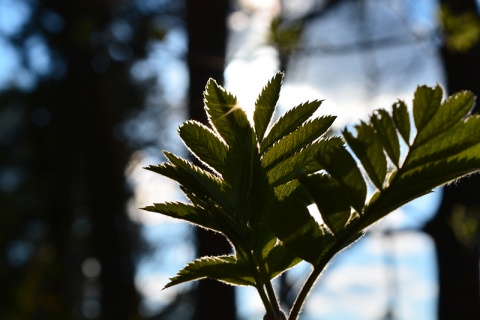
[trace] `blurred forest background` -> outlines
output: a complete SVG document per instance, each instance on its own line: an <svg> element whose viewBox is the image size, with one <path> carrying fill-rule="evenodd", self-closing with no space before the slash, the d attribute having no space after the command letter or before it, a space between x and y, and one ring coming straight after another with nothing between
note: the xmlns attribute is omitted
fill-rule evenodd
<svg viewBox="0 0 480 320"><path fill-rule="evenodd" d="M351 95L349 89L362 91L370 97L400 88L411 93L423 78L414 76L428 64L437 63L434 82L441 82L450 94L465 88L480 96L480 28L479 3L474 0L388 0L272 0L266 1L231 0L96 0L72 1L50 0L0 0L0 319L241 319L248 306L239 302L238 290L205 279L196 285L159 292L164 284L148 278L148 269L141 265L153 255L160 257L157 268L162 268L177 258L162 254L173 242L183 242L187 248L182 264L194 256L230 250L222 237L180 226L182 237L161 229L152 238L148 219L136 208L151 204L146 194L167 199L174 193L168 182L160 182L140 171L141 166L162 161L161 149L185 152L175 136L177 124L188 118L204 121L202 91L208 78L257 94L261 87L248 87L249 82L262 84L277 70L287 71L286 83L309 79L309 87L321 86L316 74L327 70L329 88L345 97ZM480 319L479 261L480 187L479 177L472 177L444 189L437 212L414 231L429 235L435 245L438 280L438 297L432 314L440 319ZM395 303L395 290L390 290L391 300L379 306L379 319L403 319ZM282 277L278 282L284 305L291 303L290 290L296 286L290 278ZM245 63L269 58L270 73L258 74L251 68L241 71ZM144 286L146 282L166 298L155 305ZM337 64L336 57L358 61L359 69L350 71L349 64ZM384 229L384 240L392 234L411 231ZM305 318L319 318L306 310ZM353 114L369 111L359 107ZM173 277L175 268L165 273Z"/></svg>

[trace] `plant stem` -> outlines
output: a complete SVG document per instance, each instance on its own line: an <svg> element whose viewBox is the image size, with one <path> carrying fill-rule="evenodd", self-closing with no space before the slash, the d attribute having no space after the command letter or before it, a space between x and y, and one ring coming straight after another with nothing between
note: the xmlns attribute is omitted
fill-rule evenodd
<svg viewBox="0 0 480 320"><path fill-rule="evenodd" d="M329 260L327 259L321 259L325 262L316 266L312 271L302 287L302 288L297 297L291 310L289 315L288 320L297 320L300 312L307 297L310 291L326 265Z"/></svg>
<svg viewBox="0 0 480 320"><path fill-rule="evenodd" d="M268 297L264 290L263 286L259 285L257 285L256 288L260 296L266 310L267 314L276 314L274 308L271 303L271 302Z"/></svg>
<svg viewBox="0 0 480 320"><path fill-rule="evenodd" d="M274 290L272 286L271 281L267 281L265 285L269 298L275 313L274 312L275 316L279 319L282 319L282 311L281 311L279 303Z"/></svg>
<svg viewBox="0 0 480 320"><path fill-rule="evenodd" d="M306 299L308 295L315 283L318 278L330 260L347 245L350 243L348 235L354 234L358 232L357 226L355 224L350 227L351 233L347 232L342 236L338 238L336 243L332 246L318 262L313 269L296 298L289 315L288 320L297 320Z"/></svg>

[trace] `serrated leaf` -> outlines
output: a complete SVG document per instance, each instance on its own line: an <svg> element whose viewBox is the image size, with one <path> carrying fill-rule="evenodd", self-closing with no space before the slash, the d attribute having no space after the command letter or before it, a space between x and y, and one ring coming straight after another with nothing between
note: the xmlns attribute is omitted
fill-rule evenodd
<svg viewBox="0 0 480 320"><path fill-rule="evenodd" d="M419 130L415 138L415 143L418 145L425 142L448 129L464 118L473 107L475 100L475 98L471 92L465 91L453 95L440 105L436 113L432 115L430 121Z"/></svg>
<svg viewBox="0 0 480 320"><path fill-rule="evenodd" d="M419 86L416 91L414 95L413 106L413 113L415 125L418 131L422 130L422 129L432 118L432 117L437 111L440 106L442 98L443 91L438 84L435 88L431 88L426 86Z"/></svg>
<svg viewBox="0 0 480 320"><path fill-rule="evenodd" d="M165 156L170 160L170 163L166 163L156 166L150 166L145 169L147 169L165 176L177 182L181 185L188 189L198 197L205 197L216 201L224 207L227 208L231 208L231 206L223 191L224 186L222 180L209 172L193 164L188 161L168 152L164 152Z"/></svg>
<svg viewBox="0 0 480 320"><path fill-rule="evenodd" d="M188 121L180 126L178 131L180 136L192 154L196 156L201 162L221 174L223 173L226 155L228 150L228 148L220 138L210 129L197 121Z"/></svg>
<svg viewBox="0 0 480 320"><path fill-rule="evenodd" d="M292 180L296 179L299 168L307 174L315 172L323 168L318 162L315 156L324 144L337 144L342 142L339 138L331 138L329 139L317 141L303 149L303 150L288 158L267 170L268 183L274 187L279 186Z"/></svg>
<svg viewBox="0 0 480 320"><path fill-rule="evenodd" d="M334 243L334 237L324 229L321 228L310 214L307 208L300 202L293 200L287 200L274 203L268 211L266 222L275 235L282 241L282 243L296 255L306 261L314 265L321 259L325 253Z"/></svg>
<svg viewBox="0 0 480 320"><path fill-rule="evenodd" d="M419 166L427 164L430 162L447 158L473 146L478 144L480 141L480 117L476 116L472 116L469 118L457 123L446 131L440 132L427 142L423 142L421 145L413 144L404 165L404 169L410 169Z"/></svg>
<svg viewBox="0 0 480 320"><path fill-rule="evenodd" d="M164 289L172 286L191 281L199 280L205 278L211 278L231 285L255 286L255 281L247 266L239 263L233 255L229 255L225 256L205 257L197 259L186 265L183 269L178 272L176 276L170 279L170 282L165 285Z"/></svg>
<svg viewBox="0 0 480 320"><path fill-rule="evenodd" d="M255 207L262 205L257 200L258 194L260 190L264 190L268 188L268 184L266 176L261 167L257 148L254 144L253 131L246 131L243 137L237 137L237 142L233 144L227 154L225 163L224 178L227 185L226 189L232 204L232 209L235 215L244 221L251 221L252 215L256 212Z"/></svg>
<svg viewBox="0 0 480 320"><path fill-rule="evenodd" d="M236 97L229 93L224 88L217 84L215 80L210 79L207 83L204 95L205 109L207 113L209 121L212 126L216 131L225 141L229 146L233 144L237 138L237 135L247 127L251 127L244 110L238 106Z"/></svg>
<svg viewBox="0 0 480 320"><path fill-rule="evenodd" d="M329 176L322 174L317 174L309 176L303 176L299 179L304 187L305 187L317 206L324 222L335 235L339 235L345 232L345 227L350 220L351 212L351 208L349 202L345 200L348 196L343 188L339 184L339 183Z"/></svg>
<svg viewBox="0 0 480 320"><path fill-rule="evenodd" d="M170 217L187 221L195 225L200 226L204 228L213 230L217 232L221 232L221 228L219 228L217 221L211 214L211 212L202 209L189 204L178 202L168 202L164 203L157 203L152 206L148 206L143 208L143 210L149 211L163 214Z"/></svg>
<svg viewBox="0 0 480 320"><path fill-rule="evenodd" d="M301 149L312 143L325 133L335 120L335 116L328 116L314 119L306 122L294 131L284 137L271 147L263 156L261 160L262 162L262 166L267 169L272 166L301 151Z"/></svg>
<svg viewBox="0 0 480 320"><path fill-rule="evenodd" d="M382 109L378 109L371 118L371 122L377 131L377 135L385 150L387 154L392 161L397 168L399 166L400 152L400 146L398 136L392 119L386 110Z"/></svg>
<svg viewBox="0 0 480 320"><path fill-rule="evenodd" d="M406 143L410 146L410 120L406 104L402 101L397 101L393 106L393 112L392 110L393 118L394 122L397 129Z"/></svg>
<svg viewBox="0 0 480 320"><path fill-rule="evenodd" d="M480 144L477 145L449 158L433 162L421 167L417 167L397 175L389 188L385 192L378 195L367 207L365 211L370 217L376 221L390 212L415 199L423 195L430 193L434 188L450 182L464 176L480 170Z"/></svg>
<svg viewBox="0 0 480 320"><path fill-rule="evenodd" d="M276 142L282 138L295 130L313 115L313 114L321 105L322 101L315 100L315 101L304 103L297 106L288 111L276 122L274 124L267 135L260 144L260 149L262 155L265 152Z"/></svg>
<svg viewBox="0 0 480 320"><path fill-rule="evenodd" d="M387 171L387 164L382 145L373 128L362 121L361 124L355 127L357 132L357 137L354 137L346 128L343 132L343 135L348 144L358 159L359 159L373 184L379 189L383 189L383 185Z"/></svg>
<svg viewBox="0 0 480 320"><path fill-rule="evenodd" d="M255 130L258 141L262 141L265 133L274 113L277 102L279 98L282 81L284 76L284 72L279 72L271 79L263 89L261 93L257 99L255 103L255 108L253 117Z"/></svg>
<svg viewBox="0 0 480 320"><path fill-rule="evenodd" d="M351 206L358 212L361 213L365 202L367 191L367 187L362 175L355 161L349 152L345 148L343 145L333 144L328 145L326 143L317 154L317 159L320 164L338 183L348 197L343 201L348 201Z"/></svg>

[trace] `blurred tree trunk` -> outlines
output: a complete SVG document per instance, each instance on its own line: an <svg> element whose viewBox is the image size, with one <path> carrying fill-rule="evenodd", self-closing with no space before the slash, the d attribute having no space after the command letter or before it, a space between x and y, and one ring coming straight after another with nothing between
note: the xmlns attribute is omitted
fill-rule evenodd
<svg viewBox="0 0 480 320"><path fill-rule="evenodd" d="M189 49L188 56L188 62L190 81L188 107L190 118L206 123L207 119L203 107L203 93L208 78L214 78L219 84L223 82L227 34L226 21L228 6L228 0L208 0L204 1L188 0L186 17ZM207 279L198 282L197 295L197 303L194 316L196 320L213 319L235 319L236 315L234 292L234 287ZM197 252L199 256L226 254L231 252L230 246L223 236L201 229L196 229L197 245Z"/></svg>
<svg viewBox="0 0 480 320"><path fill-rule="evenodd" d="M432 237L436 245L439 277L439 289L438 314L440 320L461 319L480 319L479 241L478 234L472 235L468 242L461 238L452 226L456 212L462 211L468 214L476 215L479 220L480 218L480 179L478 175L463 179L459 182L444 188L440 207L432 220L426 225L425 229ZM474 111L479 112L480 82L480 43L478 42L466 52L450 50L445 44L440 48L446 75L447 90L450 94L463 90L471 90L477 97L477 104ZM442 4L447 5L454 14L460 14L468 12L478 14L475 0L465 1L443 0Z"/></svg>
<svg viewBox="0 0 480 320"><path fill-rule="evenodd" d="M16 93L25 100L33 120L36 109L47 109L51 120L39 128L26 121L29 126L29 134L24 140L29 149L24 165L33 180L29 182L30 191L37 199L23 195L32 208L22 216L28 226L28 220L45 222L48 235L35 256L37 268L29 266L25 279L18 280L17 307L9 306L9 315L23 313L25 319L74 319L93 318L126 320L137 319L139 298L134 283L133 251L137 234L126 212L126 203L130 196L125 179L125 168L129 160L129 153L117 130L117 125L124 120L125 111L142 103L139 92L129 80L128 64L111 61L110 66L103 73L95 72L92 63L98 52L92 46L92 38L96 32L101 32L112 19L112 3L108 1L91 1L69 2L54 0L41 0L32 5L32 20L22 37L40 37L53 54L52 70L46 79L40 77L38 86L28 93ZM55 32L49 32L44 25L49 13L56 13L62 26ZM87 258L94 258L99 262L101 269L96 271L95 265L83 265Z"/></svg>
<svg viewBox="0 0 480 320"><path fill-rule="evenodd" d="M130 104L137 103L135 91L128 79L128 71L125 66L112 65L106 73L96 73L92 67L92 62L96 54L90 47L94 30L102 30L111 17L111 8L108 1L93 2L68 3L61 1L43 1L51 8L57 11L63 18L66 23L63 32L51 42L67 58L68 70L63 81L59 84L58 93L63 97L65 105L57 106L62 128L61 135L61 143L58 147L64 158L61 167L64 176L69 178L59 185L65 202L60 204L57 210L58 216L64 216L80 207L86 208L91 225L91 241L89 253L100 262L101 270L99 277L99 298L102 319L132 319L136 318L139 299L134 284L134 274L132 246L132 226L126 212L126 203L130 195L127 191L124 171L129 158L125 144L114 136L115 126L123 120L125 110L134 107ZM60 243L70 236L62 230L57 240ZM68 226L74 217L63 219Z"/></svg>

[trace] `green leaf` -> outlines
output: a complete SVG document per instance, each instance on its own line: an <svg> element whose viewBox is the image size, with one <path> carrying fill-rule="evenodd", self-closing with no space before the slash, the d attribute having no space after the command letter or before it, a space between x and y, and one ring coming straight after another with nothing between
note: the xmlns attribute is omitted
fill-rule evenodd
<svg viewBox="0 0 480 320"><path fill-rule="evenodd" d="M305 122L304 124L291 133L284 137L271 147L261 158L263 167L267 169L272 166L292 156L296 153L301 152L302 149L316 140L325 133L335 120L334 116L315 118L314 120Z"/></svg>
<svg viewBox="0 0 480 320"><path fill-rule="evenodd" d="M470 93L462 92L454 95L442 103L437 102L442 90L438 87L434 88L420 87L416 92L414 99L414 117L417 109L416 122L419 126L403 164L392 174L387 187L373 196L364 212L365 220L362 222L363 226L367 226L399 207L412 200L430 192L437 187L474 172L480 170L480 116L476 115L467 116L473 105L474 98ZM406 121L407 116L402 116L403 121L399 116L397 122ZM425 110L429 105L433 110ZM424 115L428 112L429 118ZM401 127L398 123L397 128Z"/></svg>
<svg viewBox="0 0 480 320"><path fill-rule="evenodd" d="M269 251L265 259L266 263L266 268L269 275L270 279L273 279L287 270L291 268L297 264L301 262L301 258L297 257L292 251L288 249L279 242Z"/></svg>
<svg viewBox="0 0 480 320"><path fill-rule="evenodd" d="M290 199L273 203L268 211L266 223L277 237L281 240L284 245L302 259L314 265L320 260L327 251L334 243L334 236L321 227L310 214L304 204L296 200Z"/></svg>
<svg viewBox="0 0 480 320"><path fill-rule="evenodd" d="M435 188L449 182L480 170L480 143L473 147L461 152L454 156L427 164L423 166L414 168L397 175L389 188L374 198L365 210L366 214L376 221L390 212L415 199L423 195L430 193Z"/></svg>
<svg viewBox="0 0 480 320"><path fill-rule="evenodd" d="M404 165L404 169L408 170L418 166L426 165L430 162L440 160L454 155L464 150L476 145L480 142L480 118L477 116L471 116L471 117L458 123L443 132L439 132L429 140L417 146L416 142L413 144Z"/></svg>
<svg viewBox="0 0 480 320"><path fill-rule="evenodd" d="M437 111L440 106L443 92L438 84L435 88L431 88L426 86L419 86L414 94L413 109L414 121L418 132L431 120L433 116Z"/></svg>
<svg viewBox="0 0 480 320"><path fill-rule="evenodd" d="M255 141L253 130L249 127L242 131L238 131L237 141L231 145L226 157L223 177L226 183L226 190L231 201L233 214L243 221L251 221L252 215L256 212L255 208L260 205L257 200L259 190L268 188L268 184L266 176L261 167L257 147Z"/></svg>
<svg viewBox="0 0 480 320"><path fill-rule="evenodd" d="M285 136L297 129L304 122L310 118L313 114L320 106L322 102L317 100L301 104L286 112L272 127L269 132L260 145L261 154L268 150L273 144Z"/></svg>
<svg viewBox="0 0 480 320"><path fill-rule="evenodd" d="M229 93L222 87L217 84L215 80L211 79L207 83L204 96L205 108L210 122L212 126L230 147L234 143L240 130L242 132L244 128L251 126L244 111L238 106L236 97Z"/></svg>
<svg viewBox="0 0 480 320"><path fill-rule="evenodd" d="M276 187L293 180L297 178L297 172L299 169L303 170L306 174L315 172L323 168L322 167L317 160L315 155L321 150L323 145L328 144L337 144L342 142L339 138L331 138L329 139L317 141L306 147L301 151L272 167L267 170L267 175L270 186Z"/></svg>
<svg viewBox="0 0 480 320"><path fill-rule="evenodd" d="M157 203L152 206L148 206L143 208L143 210L160 213L176 219L181 219L204 228L209 229L220 232L216 219L212 217L211 213L207 211L197 207L187 204L179 202L168 202L166 203Z"/></svg>
<svg viewBox="0 0 480 320"><path fill-rule="evenodd" d="M179 271L175 277L171 278L169 283L165 285L164 289L172 286L191 281L198 280L205 278L211 278L228 284L237 285L246 285L255 286L255 282L247 266L239 263L233 255L228 255L224 256L206 257L197 259L186 265L183 269Z"/></svg>
<svg viewBox="0 0 480 320"><path fill-rule="evenodd" d="M400 166L399 165L400 153L400 146L398 137L397 132L392 119L386 110L380 109L375 111L375 113L371 118L371 122L375 128L377 132L377 136L381 142L386 152L396 167Z"/></svg>
<svg viewBox="0 0 480 320"><path fill-rule="evenodd" d="M198 197L205 198L216 201L225 208L231 208L230 200L225 197L223 190L225 186L220 178L194 165L188 161L168 152L164 152L165 156L170 160L170 163L164 163L160 165L147 167L146 169L158 173L176 181Z"/></svg>
<svg viewBox="0 0 480 320"><path fill-rule="evenodd" d="M430 121L423 126L418 132L415 139L415 143L418 145L423 143L433 138L440 133L443 132L453 126L467 115L472 108L475 101L474 95L471 92L465 91L453 95L443 103L441 104L436 113L432 115Z"/></svg>
<svg viewBox="0 0 480 320"><path fill-rule="evenodd" d="M393 106L393 118L395 125L397 129L400 133L405 142L410 146L410 121L408 112L406 104L402 101L397 101Z"/></svg>
<svg viewBox="0 0 480 320"><path fill-rule="evenodd" d="M339 183L329 176L322 174L317 174L309 176L304 176L300 178L301 183L307 190L315 202L325 223L335 235L340 235L345 231L345 227L350 220L351 212L351 208L349 202L345 200L348 196L343 188L339 184Z"/></svg>
<svg viewBox="0 0 480 320"><path fill-rule="evenodd" d="M382 145L372 126L368 125L362 121L361 124L356 126L357 137L354 137L346 128L343 132L343 135L348 144L362 164L370 179L377 188L381 190L387 173L387 164Z"/></svg>
<svg viewBox="0 0 480 320"><path fill-rule="evenodd" d="M228 148L220 138L210 129L197 121L188 121L179 127L179 134L182 139L191 152L193 154L204 164L222 175Z"/></svg>
<svg viewBox="0 0 480 320"><path fill-rule="evenodd" d="M271 120L274 113L277 102L279 98L282 81L284 76L284 72L278 72L268 83L263 89L261 93L257 99L255 103L255 109L253 117L255 128L255 130L258 141L262 141L267 128Z"/></svg>
<svg viewBox="0 0 480 320"><path fill-rule="evenodd" d="M317 159L320 164L338 183L348 197L343 201L347 201L357 212L361 213L365 202L367 191L367 187L362 175L355 161L349 152L345 148L343 145L335 144L324 144L317 154Z"/></svg>

